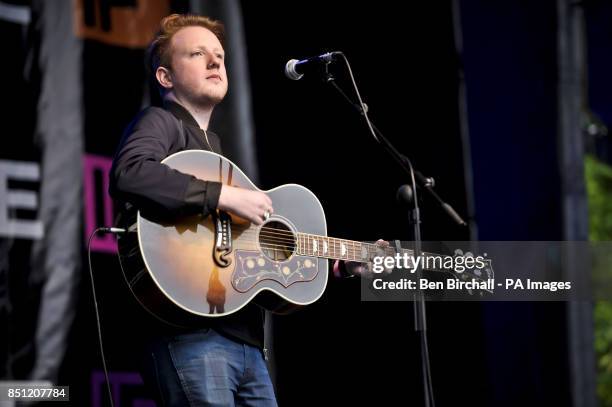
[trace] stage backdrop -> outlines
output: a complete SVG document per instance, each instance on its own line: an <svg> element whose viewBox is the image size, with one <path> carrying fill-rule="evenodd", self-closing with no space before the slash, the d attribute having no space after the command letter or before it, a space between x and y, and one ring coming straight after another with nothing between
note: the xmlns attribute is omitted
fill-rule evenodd
<svg viewBox="0 0 612 407"><path fill-rule="evenodd" d="M0 30L7 46L1 69L5 82L2 110L4 139L0 154L0 316L4 331L0 344L0 380L48 380L53 383L71 386L71 399L75 405L102 405L104 392L85 249L88 237L96 227L113 225L114 213L108 194L108 173L115 148L126 125L145 106L160 101L145 75L144 51L158 29L161 18L172 12L198 11L223 20L228 28L227 52L232 86L228 97L217 110L212 130L227 135L224 140L225 150L253 179L257 179L249 90L240 5L237 1L192 1L149 0L129 1L61 0L50 1L0 3ZM93 238L91 244L92 257L102 314L103 330L112 382L115 386L117 400L137 399L141 382L122 344L126 330L125 319L119 319L124 308L132 305L122 286L114 236L100 235Z"/></svg>

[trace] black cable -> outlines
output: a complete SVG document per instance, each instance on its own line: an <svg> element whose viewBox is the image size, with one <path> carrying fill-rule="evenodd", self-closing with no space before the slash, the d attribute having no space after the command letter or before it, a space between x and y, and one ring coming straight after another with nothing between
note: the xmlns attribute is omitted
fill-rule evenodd
<svg viewBox="0 0 612 407"><path fill-rule="evenodd" d="M111 407L114 407L114 403L106 364L106 359L104 353L100 319L95 287L91 259L91 242L93 238L98 232L109 233L124 233L126 229L116 228L101 227L94 230L89 237L87 246L88 256L88 262L91 285L96 318L98 337L104 373Z"/></svg>

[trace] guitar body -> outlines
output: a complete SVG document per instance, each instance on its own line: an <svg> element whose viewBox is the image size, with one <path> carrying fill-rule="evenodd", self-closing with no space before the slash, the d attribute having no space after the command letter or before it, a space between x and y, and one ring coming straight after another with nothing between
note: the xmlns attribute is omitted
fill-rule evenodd
<svg viewBox="0 0 612 407"><path fill-rule="evenodd" d="M170 324L181 326L192 326L204 317L220 317L236 312L253 300L265 308L278 311L288 304L305 305L315 302L323 293L327 285L328 259L298 255L298 232L326 236L326 222L323 208L314 194L302 186L289 184L265 192L273 201L274 213L262 226L257 226L236 217L230 220L226 213L203 217L198 215L170 223L151 220L138 213L135 225L119 238L119 254L124 275L131 290L141 304L156 317ZM163 162L170 167L198 178L253 190L259 190L240 169L227 159L217 154L201 150L187 150L168 156Z"/></svg>

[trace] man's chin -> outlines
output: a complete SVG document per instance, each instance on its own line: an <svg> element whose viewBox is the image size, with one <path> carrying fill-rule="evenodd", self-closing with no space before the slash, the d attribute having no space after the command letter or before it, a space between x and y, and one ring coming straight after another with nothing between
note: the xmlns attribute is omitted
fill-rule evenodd
<svg viewBox="0 0 612 407"><path fill-rule="evenodd" d="M220 103L225 97L226 93L220 94L222 93L218 94L214 94L210 95L211 94L202 97L198 99L199 104L208 106L209 105L215 105Z"/></svg>

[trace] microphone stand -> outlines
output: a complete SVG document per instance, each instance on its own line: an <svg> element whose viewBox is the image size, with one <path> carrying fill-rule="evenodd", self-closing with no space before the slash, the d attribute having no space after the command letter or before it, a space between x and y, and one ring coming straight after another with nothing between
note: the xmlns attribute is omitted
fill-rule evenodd
<svg viewBox="0 0 612 407"><path fill-rule="evenodd" d="M423 176L419 171L414 170L410 160L402 154L389 142L369 119L367 115L368 109L367 105L362 102L347 59L343 53L339 52L335 54L342 56L346 63L360 103L354 103L338 85L329 70L330 61L325 61L325 82L329 84L341 94L365 119L376 141L400 166L408 175L411 180L412 188L406 185L398 190L398 199L414 205L409 214L409 223L413 226L414 248L415 256L421 255L422 251L420 210L418 206L417 187L427 192L453 220L457 225L467 226L467 224L448 203L444 202L433 189L435 183L434 179ZM424 294L417 283L417 290L413 299L414 303L415 331L420 332L421 344L421 358L424 378L425 406L430 407L434 402L426 332L426 314ZM419 282L422 274L421 266L415 271Z"/></svg>
<svg viewBox="0 0 612 407"><path fill-rule="evenodd" d="M425 190L438 204L447 215L451 217L454 222L461 226L467 226L467 224L461 217L452 207L452 206L441 199L441 197L432 189L435 185L435 180L430 177L425 177L419 170L414 170L409 159L398 151L382 134L374 124L368 120L375 133L375 139L379 144L404 170L411 178L413 173L418 186ZM354 103L337 84L334 77L329 71L328 67L331 62L325 62L325 81L331 85L363 116L367 113L368 107L364 103L366 112L362 108L359 103ZM416 197L416 190L414 196Z"/></svg>

